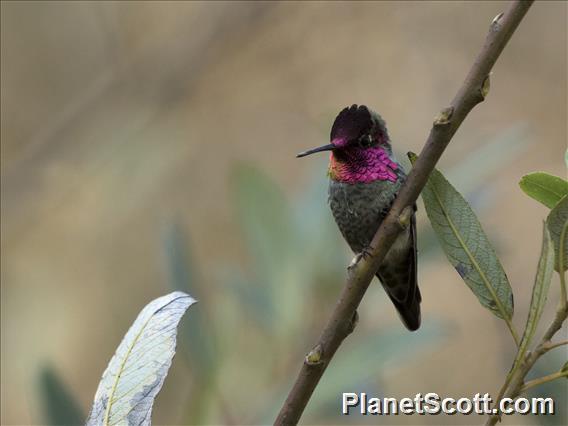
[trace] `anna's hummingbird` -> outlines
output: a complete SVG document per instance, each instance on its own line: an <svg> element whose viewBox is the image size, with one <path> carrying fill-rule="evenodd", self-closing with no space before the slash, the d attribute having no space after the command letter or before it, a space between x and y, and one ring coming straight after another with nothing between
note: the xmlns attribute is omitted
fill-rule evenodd
<svg viewBox="0 0 568 426"><path fill-rule="evenodd" d="M378 114L364 106L353 105L339 112L332 126L329 144L300 153L296 157L303 157L320 151L331 151L328 171L329 179L329 205L340 231L354 253L360 255L369 250L370 243L380 224L387 214L406 177L401 165L394 158L385 122ZM376 274L394 305L406 327L413 332L420 327L420 307L421 297L417 282L417 262L415 217L413 213L409 227L399 235L383 261Z"/></svg>

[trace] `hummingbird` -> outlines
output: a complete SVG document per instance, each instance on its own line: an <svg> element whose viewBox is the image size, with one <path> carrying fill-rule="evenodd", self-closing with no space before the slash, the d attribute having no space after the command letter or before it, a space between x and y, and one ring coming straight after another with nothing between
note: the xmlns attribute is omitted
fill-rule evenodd
<svg viewBox="0 0 568 426"><path fill-rule="evenodd" d="M336 223L342 235L358 259L369 252L371 242L379 226L386 216L406 177L404 170L394 157L385 122L380 115L363 105L355 104L340 111L331 128L329 144L299 153L296 157L302 157L324 151L331 151L328 169L329 182L328 195L328 203ZM387 294L396 308L403 323L411 331L418 330L421 321L420 308L421 296L417 282L417 261L415 212L413 212L409 226L397 238L384 259L376 274Z"/></svg>

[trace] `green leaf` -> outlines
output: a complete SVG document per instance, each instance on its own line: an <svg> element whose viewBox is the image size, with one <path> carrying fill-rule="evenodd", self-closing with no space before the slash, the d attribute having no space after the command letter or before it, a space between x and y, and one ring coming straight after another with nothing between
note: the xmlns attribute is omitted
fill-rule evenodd
<svg viewBox="0 0 568 426"><path fill-rule="evenodd" d="M554 176L544 172L536 172L525 175L521 178L519 185L524 192L532 198L540 202L551 209L568 193L568 182L560 177Z"/></svg>
<svg viewBox="0 0 568 426"><path fill-rule="evenodd" d="M46 366L40 371L39 378L39 387L42 404L43 417L41 423L47 425L83 425L85 417L79 404L56 371L50 366Z"/></svg>
<svg viewBox="0 0 568 426"><path fill-rule="evenodd" d="M120 424L151 425L151 412L154 400L162 386L175 353L177 325L188 307L195 303L194 299L182 292L173 292L149 303L140 313L118 347L103 375L96 393L92 409L87 421L87 425L115 425Z"/></svg>
<svg viewBox="0 0 568 426"><path fill-rule="evenodd" d="M511 329L510 323L513 313L513 295L508 279L496 254L481 226L475 214L467 202L461 195L445 178L438 170L434 169L422 193L425 206L428 217L444 251L450 262L482 304L497 316L505 320ZM416 155L409 152L409 156L413 164L416 159Z"/></svg>
<svg viewBox="0 0 568 426"><path fill-rule="evenodd" d="M564 234L563 254L563 268L565 271L568 267L568 241L566 241L568 237L568 232L562 230L567 226L568 218L568 196L564 196L560 202L552 209L547 218L546 222L554 245L555 257L555 269L560 272L560 252L561 246L560 242L562 234Z"/></svg>
<svg viewBox="0 0 568 426"><path fill-rule="evenodd" d="M539 323L546 301L551 280L554 267L554 249L547 226L543 224L543 237L540 257L537 269L537 272L533 289L529 312L525 328L513 367L514 371L518 364L523 358L530 344Z"/></svg>

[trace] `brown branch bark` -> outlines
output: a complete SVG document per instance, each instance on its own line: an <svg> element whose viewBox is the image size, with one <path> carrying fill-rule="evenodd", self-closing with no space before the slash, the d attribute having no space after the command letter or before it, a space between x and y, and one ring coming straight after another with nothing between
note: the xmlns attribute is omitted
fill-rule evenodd
<svg viewBox="0 0 568 426"><path fill-rule="evenodd" d="M363 259L350 269L346 283L328 322L322 332L318 342L306 357L296 380L275 421L274 425L293 425L297 424L313 392L329 363L342 342L353 330L356 320L356 311L375 273L400 231L407 226L412 207L426 183L429 176L453 136L469 112L479 103L483 101L489 88L489 73L507 43L533 2L516 0L510 6L506 13L498 15L492 22L484 44L465 80L449 107L442 110L435 120L425 145L420 155L395 201L389 213L377 231L371 243L372 249L369 257Z"/></svg>

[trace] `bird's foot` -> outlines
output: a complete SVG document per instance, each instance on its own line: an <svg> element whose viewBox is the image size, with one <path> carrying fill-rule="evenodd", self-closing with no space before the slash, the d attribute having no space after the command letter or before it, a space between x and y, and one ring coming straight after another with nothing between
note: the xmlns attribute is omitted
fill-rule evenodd
<svg viewBox="0 0 568 426"><path fill-rule="evenodd" d="M349 272L350 271L353 270L358 263L361 259L363 254L359 253L355 255L355 256L351 261L347 268Z"/></svg>
<svg viewBox="0 0 568 426"><path fill-rule="evenodd" d="M360 253L356 254L356 255L352 260L349 266L348 265L348 270L352 270L359 262L362 259L366 259L370 257L372 253L373 247L371 246L365 246Z"/></svg>
<svg viewBox="0 0 568 426"><path fill-rule="evenodd" d="M373 249L374 249L371 245L364 247L361 252L361 257L365 259L371 257Z"/></svg>

